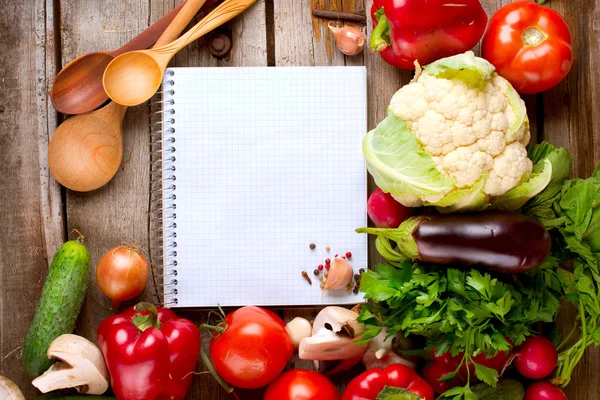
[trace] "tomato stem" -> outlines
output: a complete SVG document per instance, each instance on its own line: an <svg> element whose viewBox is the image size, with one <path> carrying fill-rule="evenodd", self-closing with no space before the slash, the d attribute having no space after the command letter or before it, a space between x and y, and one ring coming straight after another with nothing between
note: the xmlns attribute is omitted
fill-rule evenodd
<svg viewBox="0 0 600 400"><path fill-rule="evenodd" d="M200 353L203 362L209 371L217 381L229 394L233 393L234 388L226 382L220 377L211 361L206 353L202 347Z"/></svg>
<svg viewBox="0 0 600 400"><path fill-rule="evenodd" d="M536 0L536 3L542 5L544 5L545 4L547 0Z"/></svg>

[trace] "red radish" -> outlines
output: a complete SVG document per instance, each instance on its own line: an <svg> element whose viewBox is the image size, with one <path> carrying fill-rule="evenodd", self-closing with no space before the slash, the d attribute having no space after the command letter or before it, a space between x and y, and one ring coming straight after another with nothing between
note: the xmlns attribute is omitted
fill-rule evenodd
<svg viewBox="0 0 600 400"><path fill-rule="evenodd" d="M558 353L551 341L541 336L527 338L521 346L517 350L514 364L518 372L523 376L532 379L542 379L546 377L553 371L557 364L558 358Z"/></svg>
<svg viewBox="0 0 600 400"><path fill-rule="evenodd" d="M568 399L564 392L559 388L546 381L539 381L529 386L526 392L525 396L525 400L568 400Z"/></svg>
<svg viewBox="0 0 600 400"><path fill-rule="evenodd" d="M367 205L367 213L376 226L380 228L395 228L399 227L401 223L412 215L412 209L404 206L396 201L390 193L385 193L378 187L369 197Z"/></svg>

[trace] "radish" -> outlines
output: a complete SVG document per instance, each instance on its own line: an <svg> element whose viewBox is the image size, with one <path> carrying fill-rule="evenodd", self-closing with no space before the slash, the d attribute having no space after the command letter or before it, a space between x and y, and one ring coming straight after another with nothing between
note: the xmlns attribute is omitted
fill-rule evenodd
<svg viewBox="0 0 600 400"><path fill-rule="evenodd" d="M561 389L557 387L546 381L539 381L529 386L525 394L525 400L568 400L567 396L564 393Z"/></svg>
<svg viewBox="0 0 600 400"><path fill-rule="evenodd" d="M523 376L532 379L541 379L546 377L553 371L557 364L558 358L558 353L551 341L541 336L530 337L525 340L522 345L518 348L514 362L517 371Z"/></svg>
<svg viewBox="0 0 600 400"><path fill-rule="evenodd" d="M396 201L390 193L385 193L378 187L369 197L367 205L367 213L376 226L380 228L395 228L399 227L401 223L412 215L412 209L404 206Z"/></svg>

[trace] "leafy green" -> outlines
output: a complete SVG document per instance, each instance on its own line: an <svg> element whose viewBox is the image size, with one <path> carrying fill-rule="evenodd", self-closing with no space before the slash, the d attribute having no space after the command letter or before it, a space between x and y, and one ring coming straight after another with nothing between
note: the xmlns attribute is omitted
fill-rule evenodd
<svg viewBox="0 0 600 400"><path fill-rule="evenodd" d="M362 308L359 319L368 328L362 339L368 340L374 337L382 326L386 326L390 334L401 332L406 335L417 335L427 337L427 347L442 352L450 350L454 356L463 351L469 355L484 348L489 355L511 348L506 338L510 338L516 346L532 333L531 326L538 322L551 322L559 309L561 292L566 285L555 271L557 260L550 257L542 267L517 277L482 273L477 270L466 270L413 263L405 260L399 268L383 264L377 265L375 271L367 271L362 276L360 290L365 292L365 298L372 300ZM480 368L482 376L490 372Z"/></svg>
<svg viewBox="0 0 600 400"><path fill-rule="evenodd" d="M388 115L377 127L366 135L363 141L363 150L367 163L367 167L378 187L387 192L395 194L399 193L423 196L428 195L435 195L450 191L454 186L455 181L445 176L439 171L430 155L420 147L415 136L406 126L403 119L389 109Z"/></svg>
<svg viewBox="0 0 600 400"><path fill-rule="evenodd" d="M496 209L507 210L514 210L518 209L526 203L530 199L545 189L551 180L553 167L549 159L544 159L535 165L531 178L527 181L516 186L503 195L494 200L491 207Z"/></svg>

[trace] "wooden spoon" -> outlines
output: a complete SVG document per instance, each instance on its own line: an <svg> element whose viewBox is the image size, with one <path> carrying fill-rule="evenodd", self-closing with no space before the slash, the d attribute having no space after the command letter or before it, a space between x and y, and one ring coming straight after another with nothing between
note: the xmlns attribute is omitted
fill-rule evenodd
<svg viewBox="0 0 600 400"><path fill-rule="evenodd" d="M122 124L127 107L111 102L104 107L89 113L75 116L62 123L57 129L51 138L48 150L48 160L51 173L60 184L72 190L83 192L97 189L109 182L116 173L121 163L123 151ZM184 7L157 41L155 46L161 46L177 38L205 2L205 0L188 0Z"/></svg>
<svg viewBox="0 0 600 400"><path fill-rule="evenodd" d="M102 75L110 62L119 55L132 50L147 49L155 43L182 8L185 2L180 5L119 49L111 51L87 53L74 59L59 72L54 81L50 95L52 103L57 110L65 114L78 114L93 111L109 99L102 86Z"/></svg>
<svg viewBox="0 0 600 400"><path fill-rule="evenodd" d="M104 74L103 80L105 91L112 100L123 105L132 106L140 104L151 98L159 88L168 63L175 54L183 48L200 37L233 18L253 4L257 0L225 0L185 34L175 41L163 47L156 47L150 50L135 51L123 54L114 59L107 68Z"/></svg>

